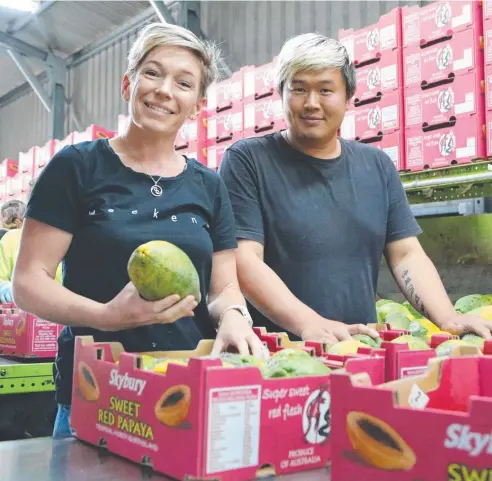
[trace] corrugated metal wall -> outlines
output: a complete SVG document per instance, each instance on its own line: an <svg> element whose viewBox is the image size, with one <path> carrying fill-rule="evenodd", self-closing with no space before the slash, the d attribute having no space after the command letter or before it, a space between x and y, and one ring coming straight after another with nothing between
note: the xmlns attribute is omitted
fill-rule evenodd
<svg viewBox="0 0 492 481"><path fill-rule="evenodd" d="M9 104L0 110L0 159L11 158L18 159L18 152L27 150L34 145L44 144L47 140L49 133L49 128L50 122L49 115L34 92L30 91L29 93Z"/></svg>
<svg viewBox="0 0 492 481"><path fill-rule="evenodd" d="M290 36L311 31L316 31L336 37L340 28L359 28L377 21L380 15L399 5L420 3L412 1L401 2L393 1L302 1L213 1L201 2L201 22L203 31L219 43L230 66L234 70L246 64L260 65L266 63L278 53L284 41ZM125 66L125 58L136 33L135 29L106 49L72 69L69 73L68 90L67 95L72 104L67 111L66 132L76 129L72 113L73 108L83 127L95 123L116 130L118 114L126 114L126 104L121 100L120 85ZM38 99L32 92L0 110L0 159L10 156L16 157L18 152L46 142L49 130L49 118Z"/></svg>

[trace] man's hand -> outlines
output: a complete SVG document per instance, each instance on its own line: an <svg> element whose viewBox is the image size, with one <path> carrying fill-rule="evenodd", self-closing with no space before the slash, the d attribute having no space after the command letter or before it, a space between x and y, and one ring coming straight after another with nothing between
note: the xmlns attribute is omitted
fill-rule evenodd
<svg viewBox="0 0 492 481"><path fill-rule="evenodd" d="M444 318L439 324L440 329L455 335L461 335L465 333L474 333L486 339L492 338L492 322L478 316L457 313Z"/></svg>
<svg viewBox="0 0 492 481"><path fill-rule="evenodd" d="M304 340L318 341L332 345L338 342L351 339L351 336L357 334L365 334L373 338L378 339L379 337L378 333L374 330L363 324L348 325L341 322L324 319L322 318L320 322L316 322L316 324L311 325L302 331L301 338Z"/></svg>

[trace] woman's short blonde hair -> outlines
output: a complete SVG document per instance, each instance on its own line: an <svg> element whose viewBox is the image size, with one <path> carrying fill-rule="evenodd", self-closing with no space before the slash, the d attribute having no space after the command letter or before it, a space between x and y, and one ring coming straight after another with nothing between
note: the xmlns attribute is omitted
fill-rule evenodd
<svg viewBox="0 0 492 481"><path fill-rule="evenodd" d="M212 42L199 39L194 33L182 27L172 24L156 23L152 23L145 26L140 32L136 40L131 47L128 57L127 75L132 79L147 56L155 47L162 46L173 46L186 48L193 52L202 63L202 71L201 88L200 93L202 98L206 96L207 88L219 78L219 70L218 65L220 57L220 51Z"/></svg>
<svg viewBox="0 0 492 481"><path fill-rule="evenodd" d="M349 56L348 52L344 45L335 39L316 33L306 33L288 39L284 44L278 56L276 66L276 84L279 94L282 95L285 85L289 83L295 75L303 71L309 71L313 72L328 68L340 70L343 76L346 88L347 100L354 96L356 88L356 74L355 67Z"/></svg>

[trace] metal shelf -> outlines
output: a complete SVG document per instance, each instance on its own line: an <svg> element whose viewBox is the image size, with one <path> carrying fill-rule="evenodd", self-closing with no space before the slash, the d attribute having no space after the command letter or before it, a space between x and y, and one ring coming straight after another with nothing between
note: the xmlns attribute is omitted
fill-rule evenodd
<svg viewBox="0 0 492 481"><path fill-rule="evenodd" d="M471 199L483 199L487 197L492 197L492 164L489 160L463 165L458 165L445 168L427 170L416 172L407 172L399 175L410 202L415 208L414 212L419 212L423 215L439 215L439 210L445 215L463 215L475 213L483 213L487 211L487 203L481 202L484 207L484 211L477 210L477 206L466 202L461 204L449 203L453 201L461 201ZM429 208L415 207L420 204L427 204ZM426 214L427 210L431 214Z"/></svg>
<svg viewBox="0 0 492 481"><path fill-rule="evenodd" d="M0 395L5 394L15 394L24 393L45 392L54 391L53 371L53 362L43 363L24 364L18 363L6 363L4 359L0 359Z"/></svg>

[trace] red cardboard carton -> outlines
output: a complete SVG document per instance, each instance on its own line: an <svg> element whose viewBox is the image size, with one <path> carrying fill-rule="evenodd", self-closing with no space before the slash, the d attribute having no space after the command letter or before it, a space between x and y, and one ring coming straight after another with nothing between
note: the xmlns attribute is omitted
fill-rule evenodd
<svg viewBox="0 0 492 481"><path fill-rule="evenodd" d="M276 93L275 77L276 57L270 63L256 67L250 67L244 74L244 97L245 101L258 100L272 95Z"/></svg>
<svg viewBox="0 0 492 481"><path fill-rule="evenodd" d="M286 128L283 113L282 100L279 94L276 93L258 100L245 101L244 110L244 138L264 135L272 132L281 130Z"/></svg>
<svg viewBox="0 0 492 481"><path fill-rule="evenodd" d="M333 445L331 473L335 481L352 481L358 479L368 481L429 481L488 480L492 473L492 446L491 442L492 422L492 356L463 356L465 357L432 359L425 374L375 387L364 374L350 376L342 372L332 374L331 384L332 394L332 440Z"/></svg>
<svg viewBox="0 0 492 481"><path fill-rule="evenodd" d="M206 140L207 131L205 117L201 114L196 120L187 120L180 129L175 140L175 150L185 149L189 149L191 145L198 144L205 144Z"/></svg>
<svg viewBox="0 0 492 481"><path fill-rule="evenodd" d="M38 148L37 153L35 160L34 174L34 178L37 178L40 173L51 159L56 152L56 148L57 140L49 140L45 145Z"/></svg>
<svg viewBox="0 0 492 481"><path fill-rule="evenodd" d="M86 141L90 141L100 139L111 138L115 136L117 132L109 130L97 125L92 124L87 127L84 131L80 132L73 132L73 143L75 144Z"/></svg>
<svg viewBox="0 0 492 481"><path fill-rule="evenodd" d="M398 171L402 171L406 170L405 149L405 133L403 129L392 133L379 136L371 142L365 142L374 147L378 148L387 154L393 162Z"/></svg>
<svg viewBox="0 0 492 481"><path fill-rule="evenodd" d="M462 1L458 0L453 0L449 1L436 1L422 7L417 6L403 7L402 23L403 25L403 41L404 47L419 45L423 46L440 39L446 38L458 32L472 28L481 31L482 25L482 8L481 1L473 0Z"/></svg>
<svg viewBox="0 0 492 481"><path fill-rule="evenodd" d="M491 157L492 155L492 110L487 110L486 113L486 153L487 157Z"/></svg>
<svg viewBox="0 0 492 481"><path fill-rule="evenodd" d="M460 75L475 71L480 72L479 77L483 76L483 39L474 28L454 34L451 38L424 48L418 45L405 49L404 60L404 79L406 88L417 85L429 85Z"/></svg>
<svg viewBox="0 0 492 481"><path fill-rule="evenodd" d="M0 179L5 182L8 176L9 177L14 177L18 172L18 160L10 159L4 159L4 160L0 165Z"/></svg>
<svg viewBox="0 0 492 481"><path fill-rule="evenodd" d="M375 99L362 105L358 105L346 112L341 128L341 134L342 138L359 140L374 139L394 132L403 128L403 100L400 92L393 92Z"/></svg>
<svg viewBox="0 0 492 481"><path fill-rule="evenodd" d="M6 304L2 306L0 317L0 353L11 356L22 357L55 358L57 351L57 340L63 326L40 319L16 308L11 308Z"/></svg>
<svg viewBox="0 0 492 481"><path fill-rule="evenodd" d="M56 141L55 150L57 153L65 147L74 144L74 132L70 132L64 139Z"/></svg>
<svg viewBox="0 0 492 481"><path fill-rule="evenodd" d="M428 168L446 167L451 165L468 163L478 159L484 159L486 155L485 134L485 118L481 115L477 115L470 118L463 118L457 119L453 126L425 132L420 128L406 130L406 169L411 170L422 170Z"/></svg>
<svg viewBox="0 0 492 481"><path fill-rule="evenodd" d="M278 475L325 466L330 456L330 412L329 375L292 378L264 379L258 367L223 367L218 359L196 357L209 355L213 341L202 341L195 351L152 354L168 357L189 359L187 365L169 364L164 374L138 368L143 362L139 355L125 353L117 343L94 343L92 339L78 337L76 341L71 421L76 437L136 462L152 466L154 470L179 480L245 481L255 478L266 467ZM382 382L384 371L384 359L375 357L348 360L345 368L350 372L368 372L374 383Z"/></svg>
<svg viewBox="0 0 492 481"><path fill-rule="evenodd" d="M223 156L226 150L236 142L234 141L227 142L223 142L218 144L213 143L207 146L205 150L206 150L205 157L205 165L210 168L215 170L219 168Z"/></svg>
<svg viewBox="0 0 492 481"><path fill-rule="evenodd" d="M212 85L207 92L207 105L206 110L210 113L217 113L232 108L235 104L240 103L244 100L245 96L244 87L244 79L247 74L254 71L254 66L245 66L238 71L234 72L231 77Z"/></svg>
<svg viewBox="0 0 492 481"><path fill-rule="evenodd" d="M210 114L207 119L207 144L218 144L224 142L235 141L243 137L243 130L244 126L243 117L243 105L241 101L240 103L235 103L233 107L215 114Z"/></svg>
<svg viewBox="0 0 492 481"><path fill-rule="evenodd" d="M405 91L405 124L406 128L435 126L449 122L457 118L475 115L484 110L485 99L484 90L484 83L477 72L470 73L452 78L450 82L424 90L418 85Z"/></svg>
<svg viewBox="0 0 492 481"><path fill-rule="evenodd" d="M32 173L34 169L35 162L35 158L37 153L38 148L39 147L35 146L30 148L27 152L19 152L19 161L18 163L19 173L26 173L24 172Z"/></svg>
<svg viewBox="0 0 492 481"><path fill-rule="evenodd" d="M401 48L401 8L396 8L386 14L381 16L377 23L358 30L350 29L346 30L342 29L339 32L339 39L346 48L355 65L359 65L381 56L385 52Z"/></svg>
<svg viewBox="0 0 492 481"><path fill-rule="evenodd" d="M385 53L374 62L357 68L356 75L357 82L354 100L355 104L392 92L403 90L402 67L401 51L397 50L393 50Z"/></svg>

